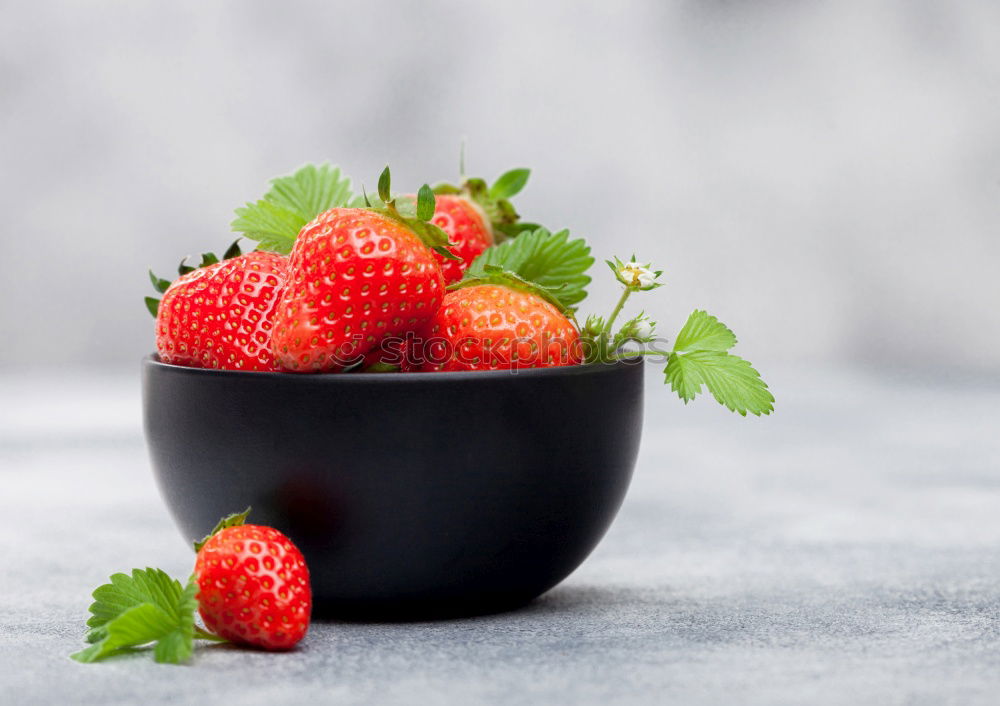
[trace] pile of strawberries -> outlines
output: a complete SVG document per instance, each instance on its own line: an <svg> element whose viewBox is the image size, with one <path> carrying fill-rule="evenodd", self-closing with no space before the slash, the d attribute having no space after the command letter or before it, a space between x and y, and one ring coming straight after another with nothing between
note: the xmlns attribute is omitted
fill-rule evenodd
<svg viewBox="0 0 1000 706"><path fill-rule="evenodd" d="M274 179L264 197L237 209L232 228L256 244L256 251L241 255L237 240L221 259L207 252L196 270L182 262L173 284L150 273L154 287L164 295L161 301L148 296L145 303L156 318L156 343L160 361L177 365L240 371L331 372L422 372L500 370L646 360L664 363L664 380L685 404L706 390L723 406L742 416L771 414L775 398L750 362L731 352L738 339L726 325L704 310L694 309L667 349L645 311L627 318L624 308L631 295L660 288L661 271L632 258L605 260L623 292L608 316L589 315L579 325L575 308L584 300L594 259L585 240L521 221L509 199L521 191L530 176L527 169L511 169L493 183L466 177L457 185L422 186L415 195L392 196L388 167L378 179L377 196L355 195L339 168L309 164L290 175Z"/></svg>
<svg viewBox="0 0 1000 706"><path fill-rule="evenodd" d="M257 243L257 249L242 255L236 242L223 259L207 253L197 269L182 264L179 279L171 283L149 273L163 300L146 299L156 318L156 347L161 361L177 365L228 370L297 372L490 370L568 365L582 362L578 332L571 309L544 287L504 268L485 266L472 274L469 265L502 242L536 226L522 223L508 199L522 189L530 172L520 168L506 173L491 186L478 179L465 179L460 186L422 187L416 195L392 197L387 167L378 182L378 198L354 197L335 167L307 165L292 175L272 181L272 190L262 199L238 210L233 228Z"/></svg>

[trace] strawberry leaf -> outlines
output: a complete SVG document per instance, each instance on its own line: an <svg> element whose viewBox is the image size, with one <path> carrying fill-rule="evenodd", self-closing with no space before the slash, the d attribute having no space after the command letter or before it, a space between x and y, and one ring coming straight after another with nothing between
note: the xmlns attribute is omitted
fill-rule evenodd
<svg viewBox="0 0 1000 706"><path fill-rule="evenodd" d="M727 351L737 344L737 340L735 334L715 317L702 310L695 310L677 336L673 351L681 353L699 350L716 351Z"/></svg>
<svg viewBox="0 0 1000 706"><path fill-rule="evenodd" d="M92 645L70 656L79 662L93 662L124 650L155 642L154 656L157 662L179 663L191 656L195 629L194 613L197 608L196 587L192 579L185 587L161 570L148 568L144 570L136 569L129 575L119 573L111 576L110 583L98 587L93 594L95 601L90 607L91 617L86 624L91 628L85 639Z"/></svg>
<svg viewBox="0 0 1000 706"><path fill-rule="evenodd" d="M291 175L271 180L272 187L263 198L295 214L307 223L323 212L331 208L345 206L352 198L350 179L343 175L340 169L327 163L317 165L308 163Z"/></svg>
<svg viewBox="0 0 1000 706"><path fill-rule="evenodd" d="M147 309L154 318L157 318L160 300L153 297L145 296L144 301Z"/></svg>
<svg viewBox="0 0 1000 706"><path fill-rule="evenodd" d="M719 403L743 416L749 413L756 415L767 415L773 411L774 398L756 370L744 359L726 352L706 350L697 350L684 354L674 352L669 354L665 373L666 381L679 396L687 403L700 393L703 383Z"/></svg>
<svg viewBox="0 0 1000 706"><path fill-rule="evenodd" d="M694 399L705 385L719 403L745 417L748 412L755 415L770 414L773 410L774 398L760 375L749 362L727 351L736 344L735 334L715 317L702 310L694 310L675 340L674 348L667 358L665 380L685 403Z"/></svg>
<svg viewBox="0 0 1000 706"><path fill-rule="evenodd" d="M332 208L345 206L353 199L350 180L337 168L327 163L319 165L307 164L292 174L271 180L271 187L262 199L235 210L237 218L231 223L232 230L243 233L246 237L258 243L258 249L268 250L285 254L289 253L301 228L321 213Z"/></svg>
<svg viewBox="0 0 1000 706"><path fill-rule="evenodd" d="M243 233L245 237L258 243L258 249L286 254L290 252L299 231L308 221L290 210L265 199L261 199L255 203L235 210L237 218L231 222L231 230Z"/></svg>
<svg viewBox="0 0 1000 706"><path fill-rule="evenodd" d="M523 233L516 238L487 249L471 264L466 273L467 278L482 276L487 266L496 266L516 274L521 278L551 290L563 307L571 308L586 297L586 287L592 279L586 273L595 260L590 255L590 248L583 239L569 240L569 230L563 230L553 234L544 228L538 227L533 231Z"/></svg>

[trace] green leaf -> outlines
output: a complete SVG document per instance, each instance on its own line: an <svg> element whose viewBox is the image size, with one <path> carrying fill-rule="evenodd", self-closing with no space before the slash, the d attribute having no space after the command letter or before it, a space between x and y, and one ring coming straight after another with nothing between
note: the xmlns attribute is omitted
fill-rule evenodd
<svg viewBox="0 0 1000 706"><path fill-rule="evenodd" d="M391 200L390 187L391 180L389 167L386 166L380 176L378 181L377 190L379 197L383 202L387 203Z"/></svg>
<svg viewBox="0 0 1000 706"><path fill-rule="evenodd" d="M210 252L202 254L202 259L199 267L206 267L218 263L219 261L218 257L213 253Z"/></svg>
<svg viewBox="0 0 1000 706"><path fill-rule="evenodd" d="M86 624L93 630L103 626L126 609L147 602L159 605L172 603L179 599L182 589L179 582L170 578L163 570L149 568L133 570L131 574L117 573L110 577L110 583L98 587L93 593L95 601L90 607L91 616Z"/></svg>
<svg viewBox="0 0 1000 706"><path fill-rule="evenodd" d="M496 200L511 198L522 190L526 184L530 175L530 169L522 168L510 170L499 177L493 185L489 188L488 193L489 197Z"/></svg>
<svg viewBox="0 0 1000 706"><path fill-rule="evenodd" d="M243 233L247 238L258 242L258 249L268 250L285 254L289 253L300 230L317 216L330 208L347 206L353 199L350 180L336 167L326 163L320 165L308 164L289 175L273 179L269 190L262 199L235 210L237 218L231 222L231 230Z"/></svg>
<svg viewBox="0 0 1000 706"><path fill-rule="evenodd" d="M101 639L84 649L70 656L77 661L87 663L93 662L127 648L140 646L157 640L161 637L173 632L176 626L167 613L154 604L144 603L129 608L114 619L103 631Z"/></svg>
<svg viewBox="0 0 1000 706"><path fill-rule="evenodd" d="M98 587L93 594L95 601L90 608L91 616L86 624L91 628L86 637L91 646L71 656L79 662L92 662L126 649L157 641L154 656L157 661L175 663L188 659L193 648L194 614L198 604L195 598L196 587L192 579L184 587L160 569L133 570L131 575L119 573L111 576L110 583Z"/></svg>
<svg viewBox="0 0 1000 706"><path fill-rule="evenodd" d="M352 198L350 179L343 175L339 168L327 163L317 165L308 163L289 176L276 178L271 181L272 187L263 198L295 214L303 221L303 225L330 208L345 206Z"/></svg>
<svg viewBox="0 0 1000 706"><path fill-rule="evenodd" d="M152 297L146 296L144 300L146 306L151 315L155 318L157 317L160 300Z"/></svg>
<svg viewBox="0 0 1000 706"><path fill-rule="evenodd" d="M702 310L695 310L689 317L676 339L674 347L674 352L689 352L698 350L715 351L727 351L737 344L737 340L735 334L715 317Z"/></svg>
<svg viewBox="0 0 1000 706"><path fill-rule="evenodd" d="M666 381L677 394L687 403L700 393L703 383L719 403L744 416L749 412L754 415L769 414L773 411L774 398L759 374L748 361L723 351L707 350L695 350L688 353L673 352L669 355L665 373Z"/></svg>
<svg viewBox="0 0 1000 706"><path fill-rule="evenodd" d="M251 511L252 507L248 507L240 513L234 513L220 519L211 532L200 540L193 542L195 552L200 551L203 545L213 536L222 530L231 527L244 525Z"/></svg>
<svg viewBox="0 0 1000 706"><path fill-rule="evenodd" d="M420 221L429 221L433 217L435 210L435 196L429 185L425 184L419 189L417 197L416 216Z"/></svg>
<svg viewBox="0 0 1000 706"><path fill-rule="evenodd" d="M255 203L249 203L244 207L236 209L237 218L230 223L233 231L242 232L247 238L258 242L258 249L271 251L284 254L289 254L299 232L308 221L296 213L265 199L261 199Z"/></svg>
<svg viewBox="0 0 1000 706"><path fill-rule="evenodd" d="M586 295L585 290L591 279L586 273L595 260L590 255L590 248L583 239L569 240L569 230L563 230L553 234L544 228L539 227L533 231L523 233L517 237L485 250L469 267L465 276L469 278L483 275L487 265L493 265L514 273L523 279L551 290L564 307L570 308L584 299Z"/></svg>
<svg viewBox="0 0 1000 706"><path fill-rule="evenodd" d="M194 615L198 608L198 603L196 598L197 586L193 576L187 584L177 604L177 620L173 630L159 638L154 650L154 658L156 662L177 664L188 660L193 652L195 629ZM222 638L213 637L217 641Z"/></svg>

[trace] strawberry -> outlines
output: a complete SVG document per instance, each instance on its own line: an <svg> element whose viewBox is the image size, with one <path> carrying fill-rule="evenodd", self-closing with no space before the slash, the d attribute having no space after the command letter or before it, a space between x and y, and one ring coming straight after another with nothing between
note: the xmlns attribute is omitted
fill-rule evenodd
<svg viewBox="0 0 1000 706"><path fill-rule="evenodd" d="M504 174L490 187L480 178L465 178L460 186L441 184L435 187L437 202L432 222L444 231L453 245L449 248L460 260L454 261L439 257L446 282L450 284L459 281L470 264L487 248L508 236L517 234L532 225L518 223L519 216L508 199L524 188L530 174L528 169L515 169Z"/></svg>
<svg viewBox="0 0 1000 706"><path fill-rule="evenodd" d="M282 369L300 372L340 370L355 364L387 336L396 336L421 327L435 314L444 296L444 279L432 247L440 254L454 258L442 246L448 243L447 236L432 224L426 222L434 212L434 195L425 184L417 198L417 218L401 216L389 194L388 168L379 180L379 191L386 208L333 208L321 214L299 232L290 256L289 283L282 296L275 319L272 349Z"/></svg>
<svg viewBox="0 0 1000 706"><path fill-rule="evenodd" d="M217 635L233 642L275 650L290 649L304 637L308 629L312 605L308 568L300 551L286 536L274 528L243 523L247 512L224 519L210 536L195 545L197 554L194 572L200 614L207 628Z"/></svg>
<svg viewBox="0 0 1000 706"><path fill-rule="evenodd" d="M436 254L447 284L459 281L467 268L480 254L494 243L492 229L486 220L484 212L475 202L464 196L458 195L439 195L436 199L436 205L432 222L444 231L453 245L448 248L461 260L452 260Z"/></svg>
<svg viewBox="0 0 1000 706"><path fill-rule="evenodd" d="M241 256L235 243L221 263L211 254L203 255L202 266L196 269L181 265L181 277L171 284L150 274L155 287L164 294L162 301L147 297L147 305L156 317L156 345L162 362L192 367L255 371L276 370L270 346L273 313L287 278L287 258L274 253L256 251Z"/></svg>
<svg viewBox="0 0 1000 706"><path fill-rule="evenodd" d="M581 353L577 328L563 313L556 302L545 291L507 273L492 273L486 277L466 280L467 285L447 294L441 307L425 328L423 346L416 346L417 364L422 371L494 370L560 366L581 363Z"/></svg>

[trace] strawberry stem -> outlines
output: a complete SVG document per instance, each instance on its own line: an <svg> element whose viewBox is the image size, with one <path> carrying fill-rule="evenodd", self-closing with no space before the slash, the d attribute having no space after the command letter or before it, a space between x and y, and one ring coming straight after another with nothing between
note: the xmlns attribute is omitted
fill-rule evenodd
<svg viewBox="0 0 1000 706"><path fill-rule="evenodd" d="M611 334L613 324L632 292L631 287L626 287L626 288L618 302L607 320L605 327L602 333L606 336Z"/></svg>

